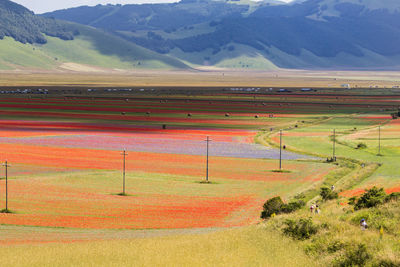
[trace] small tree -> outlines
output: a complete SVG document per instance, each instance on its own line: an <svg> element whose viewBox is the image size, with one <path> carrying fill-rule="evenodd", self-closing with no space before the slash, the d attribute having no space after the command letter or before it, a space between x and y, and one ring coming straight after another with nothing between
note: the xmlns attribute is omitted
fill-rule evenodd
<svg viewBox="0 0 400 267"><path fill-rule="evenodd" d="M283 213L290 213L295 211L305 206L305 202L304 201L300 199L301 200L292 201L287 204L282 201L281 197L278 196L270 199L264 203L263 208L263 210L261 214L261 218L264 219L271 217L273 213L274 214L277 215Z"/></svg>
<svg viewBox="0 0 400 267"><path fill-rule="evenodd" d="M271 217L272 214L279 214L284 203L281 198L281 197L278 196L270 199L265 202L263 206L263 210L261 214L261 218L264 219Z"/></svg>
<svg viewBox="0 0 400 267"><path fill-rule="evenodd" d="M358 210L364 208L370 208L385 203L386 197L387 196L383 188L378 188L374 186L374 187L369 190L366 191L360 198L355 201L355 209Z"/></svg>
<svg viewBox="0 0 400 267"><path fill-rule="evenodd" d="M334 191L329 188L325 187L322 187L320 193L320 195L324 201L335 199L339 198L338 197L338 193Z"/></svg>

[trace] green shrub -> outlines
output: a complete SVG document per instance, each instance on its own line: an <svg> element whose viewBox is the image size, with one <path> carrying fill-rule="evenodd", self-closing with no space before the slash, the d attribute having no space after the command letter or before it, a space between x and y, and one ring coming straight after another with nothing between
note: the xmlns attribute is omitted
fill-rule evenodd
<svg viewBox="0 0 400 267"><path fill-rule="evenodd" d="M261 218L264 219L268 218L272 216L272 214L276 214L277 215L283 213L290 213L295 211L305 206L305 201L301 200L292 201L287 204L282 201L281 197L278 196L270 199L265 202L263 206L263 210L261 214Z"/></svg>
<svg viewBox="0 0 400 267"><path fill-rule="evenodd" d="M371 254L369 253L365 244L357 244L359 245L355 245L347 247L344 255L336 259L336 266L345 267L349 267L358 266L360 267L365 265L370 258L371 260Z"/></svg>
<svg viewBox="0 0 400 267"><path fill-rule="evenodd" d="M351 197L349 200L348 204L351 205L355 205L356 201L357 201L357 197L353 196L355 197Z"/></svg>
<svg viewBox="0 0 400 267"><path fill-rule="evenodd" d="M324 201L335 199L339 198L338 197L338 193L334 191L333 192L330 188L324 187L322 187L320 193L320 195Z"/></svg>
<svg viewBox="0 0 400 267"><path fill-rule="evenodd" d="M374 187L369 190L366 191L361 197L357 199L356 197L350 198L349 204L350 204L354 205L356 210L364 208L369 208L373 207L392 201L398 201L400 198L400 193L397 192L387 195L383 188L380 188Z"/></svg>
<svg viewBox="0 0 400 267"><path fill-rule="evenodd" d="M398 201L400 198L400 193L398 192L393 192L395 193L391 193L391 194L386 196L385 201L386 202L394 201Z"/></svg>
<svg viewBox="0 0 400 267"><path fill-rule="evenodd" d="M305 206L306 203L302 200L297 200L299 201L294 201L287 204L284 204L281 209L281 212L284 213L290 213L300 209Z"/></svg>
<svg viewBox="0 0 400 267"><path fill-rule="evenodd" d="M385 233L396 234L398 233L398 227L399 219L397 213L397 209L393 210L384 206L382 207L378 207L369 209L365 209L358 211L351 215L350 220L354 225L359 225L361 219L367 220L368 228L379 230L382 226Z"/></svg>
<svg viewBox="0 0 400 267"><path fill-rule="evenodd" d="M13 212L7 209L2 209L0 212L1 213L9 213L9 214L13 213Z"/></svg>
<svg viewBox="0 0 400 267"><path fill-rule="evenodd" d="M354 205L355 209L358 210L364 208L369 208L377 206L381 204L386 203L392 201L398 201L400 198L400 193L396 192L387 195L383 188L380 188L374 187L369 190L368 190L359 198L353 197L349 199L349 203L350 205Z"/></svg>
<svg viewBox="0 0 400 267"><path fill-rule="evenodd" d="M366 149L367 147L368 146L364 143L358 143L356 149Z"/></svg>
<svg viewBox="0 0 400 267"><path fill-rule="evenodd" d="M377 267L396 267L400 266L400 262L398 261L396 262L392 260L388 259L384 259L379 261L378 262L373 264L372 266Z"/></svg>
<svg viewBox="0 0 400 267"><path fill-rule="evenodd" d="M328 243L327 250L329 253L334 253L343 249L344 247L345 249L345 243L344 243L340 241L336 240L331 243L329 245Z"/></svg>
<svg viewBox="0 0 400 267"><path fill-rule="evenodd" d="M286 226L283 229L283 233L295 239L302 240L308 239L313 235L315 235L318 231L318 226L314 225L311 218L307 218L309 219L300 219L299 221L291 220L289 219L285 221Z"/></svg>
<svg viewBox="0 0 400 267"><path fill-rule="evenodd" d="M300 200L304 200L306 197L303 191L302 193L300 193L294 196L294 199Z"/></svg>
<svg viewBox="0 0 400 267"><path fill-rule="evenodd" d="M280 213L281 209L284 204L280 196L269 199L265 202L263 206L263 210L261 214L261 218L265 219L271 217L272 214L276 214Z"/></svg>
<svg viewBox="0 0 400 267"><path fill-rule="evenodd" d="M374 187L366 191L360 198L355 201L355 209L358 210L364 208L370 208L385 203L386 199L386 194L383 188L378 188L374 186Z"/></svg>
<svg viewBox="0 0 400 267"><path fill-rule="evenodd" d="M311 242L311 243L305 245L304 250L307 255L312 256L318 255L320 254L322 249L320 244L318 243Z"/></svg>

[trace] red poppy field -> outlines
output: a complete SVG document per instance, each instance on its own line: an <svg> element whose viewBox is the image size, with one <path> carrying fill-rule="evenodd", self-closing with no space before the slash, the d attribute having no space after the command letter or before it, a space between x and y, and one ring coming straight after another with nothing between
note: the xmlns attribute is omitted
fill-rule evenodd
<svg viewBox="0 0 400 267"><path fill-rule="evenodd" d="M322 181L334 167L314 161L303 156L288 152L284 152L284 167L287 172L273 172L278 166L278 152L274 149L255 144L255 139L261 128L276 127L291 120L291 114L270 116L271 105L267 109L249 104L223 103L162 103L148 100L138 101L116 101L78 99L68 100L54 98L44 99L13 98L0 100L0 161L9 161L8 204L12 214L0 214L0 225L59 227L81 229L166 229L227 227L248 225L258 221L261 206L268 197L279 195L287 197ZM126 196L117 195L122 191L122 158L121 153L124 148L129 152L126 161ZM211 139L210 148L209 171L210 184L203 184L206 170L206 149L204 140L209 135ZM0 205L4 206L5 179L0 181ZM19 242L10 236L0 240L3 244ZM306 119L314 115L300 115ZM168 126L164 130L162 124Z"/></svg>
<svg viewBox="0 0 400 267"><path fill-rule="evenodd" d="M294 153L289 151L317 152L322 155L329 153L331 128L338 127L343 131L354 128L353 123L366 130L390 119L386 114L360 115L353 120L348 118L354 111L361 112L371 109L378 111L383 107L393 105L390 98L355 97L351 102L348 98L321 95L309 96L257 96L257 102L250 96L214 95L188 99L141 98L94 98L84 97L62 98L57 97L39 98L9 97L0 100L0 161L9 161L8 204L12 214L0 214L0 225L74 229L84 231L123 229L176 229L233 227L257 223L262 206L266 199L279 195L286 200L301 192L316 188L341 167L325 163L319 158ZM278 129L284 129L284 143L289 149L283 151L283 172L276 171L279 167L279 150L259 141L266 136L276 146L279 142ZM32 237L32 242L75 241L81 238L68 236L57 239L42 232L43 237ZM127 149L126 168L126 196L117 195L122 192L122 149ZM210 143L209 172L210 183L203 183L206 175L206 140L207 135L212 139ZM361 138L370 138L371 132L358 131L342 137L352 142ZM0 244L20 243L20 238L10 234L0 238ZM0 179L0 209L5 206L5 179ZM393 122L387 126L385 134L397 134L397 124ZM341 195L352 194L361 190L360 186L344 191ZM371 178L365 185L376 183L377 179ZM399 185L393 182L392 189ZM89 234L89 239L97 239Z"/></svg>
<svg viewBox="0 0 400 267"><path fill-rule="evenodd" d="M121 177L122 159L119 151L95 149L54 147L1 143L0 147L4 160L8 160L13 166L10 170L11 179L9 183L9 206L17 213L0 215L0 224L82 228L180 228L237 226L257 221L260 206L266 197L279 193L288 193L293 189L303 187L322 180L324 175L330 171L331 167L313 162L314 168L310 168L310 162L287 162L285 167L294 172L290 173L275 173L270 171L277 167L277 160L242 158L210 157L210 177L215 184L199 184L205 174L205 157L196 155L172 154L129 151L126 167L127 171L127 192L132 195L126 197L115 195L121 191ZM43 134L35 132L24 132L23 137ZM4 192L5 181L2 179L0 191ZM102 184L91 177L97 175ZM27 173L21 170L29 170L31 165L32 171ZM182 193L182 188L189 190ZM134 136L136 133L124 134ZM16 139L22 138L17 134ZM4 206L4 199L0 203Z"/></svg>

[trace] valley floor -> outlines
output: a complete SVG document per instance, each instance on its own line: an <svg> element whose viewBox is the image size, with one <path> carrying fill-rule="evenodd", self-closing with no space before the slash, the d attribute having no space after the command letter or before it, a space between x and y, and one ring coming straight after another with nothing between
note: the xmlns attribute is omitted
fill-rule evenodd
<svg viewBox="0 0 400 267"><path fill-rule="evenodd" d="M15 71L0 71L0 86L64 86L125 87L129 86L148 87L187 87L217 87L306 87L339 88L349 83L353 91L357 88L365 88L376 87L389 89L395 86L400 86L400 73L393 71L356 71L318 70L287 70L283 69L271 71L248 71L229 69L169 70L109 70L84 72L84 69L90 67L82 65L80 71L79 64L75 64L76 71L68 71L64 69L50 71L30 69Z"/></svg>
<svg viewBox="0 0 400 267"><path fill-rule="evenodd" d="M61 97L57 96L42 97L8 96L0 99L0 149L3 154L1 160L8 160L12 165L9 183L9 207L14 214L0 214L0 256L5 266L60 266L66 263L76 266L166 265L171 266L329 266L343 258L350 243L365 244L370 256L368 265L386 261L396 263L399 257L398 234L398 202L387 204L376 210L354 211L348 201L350 196L356 195L373 186L384 187L388 193L400 191L400 176L397 171L399 152L399 124L390 116L399 100L398 95L391 93L377 97L365 91L363 95L339 94L291 95L260 94L254 104L252 95L241 94L187 96L162 95L157 97L124 95L112 98L99 98L76 96ZM293 214L277 216L265 222L259 220L259 215L265 200L279 194L287 202L300 194L310 203L320 202L322 214L312 216L306 208ZM321 229L314 238L304 241L294 240L282 234L286 219L305 219L310 217ZM218 150L241 150L235 157L225 151L210 157L211 184L203 184L205 162L204 149L197 150L209 134ZM128 196L117 196L121 190L121 142L127 145L128 155L126 182ZM341 193L338 200L323 202L318 197L321 186L332 186ZM278 170L278 163L279 130L283 130L284 158L282 172ZM271 158L254 157L256 147L253 143L270 146ZM332 156L332 129L336 130L335 154L337 162L329 163L324 160ZM367 218L371 228L363 233L358 225L360 217ZM5 191L5 180L1 179L0 193ZM287 157L299 154L308 155L302 159ZM157 149L166 145L167 154ZM381 146L381 155L378 155L378 140Z"/></svg>

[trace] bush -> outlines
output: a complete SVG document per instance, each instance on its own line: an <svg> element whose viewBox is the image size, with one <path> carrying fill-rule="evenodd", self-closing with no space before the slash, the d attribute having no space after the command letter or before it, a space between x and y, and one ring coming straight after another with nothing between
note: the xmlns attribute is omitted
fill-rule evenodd
<svg viewBox="0 0 400 267"><path fill-rule="evenodd" d="M313 235L315 235L318 231L318 226L314 225L310 217L307 219L300 219L299 221L291 220L289 219L285 221L286 227L283 229L283 233L295 239L302 240L308 239Z"/></svg>
<svg viewBox="0 0 400 267"><path fill-rule="evenodd" d="M353 196L355 197L351 197L349 200L348 204L351 205L355 205L356 201L357 201L357 197Z"/></svg>
<svg viewBox="0 0 400 267"><path fill-rule="evenodd" d="M271 215L275 213L276 214L280 213L280 211L284 203L281 198L281 197L278 196L270 199L265 202L263 206L263 210L261 214L261 218L265 219L271 217Z"/></svg>
<svg viewBox="0 0 400 267"><path fill-rule="evenodd" d="M385 201L386 202L394 201L398 201L400 198L400 193L398 192L393 192L395 193L391 193L391 194L386 196Z"/></svg>
<svg viewBox="0 0 400 267"><path fill-rule="evenodd" d="M271 217L272 214L290 213L295 211L305 206L305 202L302 200L293 201L287 204L282 201L281 197L278 196L270 199L265 202L263 206L263 210L261 214L261 218L264 219Z"/></svg>
<svg viewBox="0 0 400 267"><path fill-rule="evenodd" d="M334 253L343 249L344 247L345 249L345 243L344 243L340 241L336 240L336 241L331 242L333 243L328 244L327 251L330 253Z"/></svg>
<svg viewBox="0 0 400 267"><path fill-rule="evenodd" d="M306 198L304 197L306 197L304 193L302 193L304 192L300 193L294 196L295 199L302 200Z"/></svg>
<svg viewBox="0 0 400 267"><path fill-rule="evenodd" d="M381 207L377 207L369 209L364 209L356 212L350 216L351 223L355 225L359 225L361 218L367 220L368 228L374 229L379 231L382 226L385 233L392 234L398 234L398 224L399 222L397 204L396 206L388 207L385 206Z"/></svg>
<svg viewBox="0 0 400 267"><path fill-rule="evenodd" d="M366 149L367 147L368 146L364 143L358 143L356 149Z"/></svg>
<svg viewBox="0 0 400 267"><path fill-rule="evenodd" d="M294 201L287 204L284 204L281 209L282 213L290 213L302 208L303 207L304 207L306 203L302 200L297 200L299 201Z"/></svg>
<svg viewBox="0 0 400 267"><path fill-rule="evenodd" d="M0 212L1 213L5 213L9 214L13 213L13 212L7 209L2 209Z"/></svg>
<svg viewBox="0 0 400 267"><path fill-rule="evenodd" d="M338 197L338 193L334 191L333 192L330 188L324 187L322 187L320 193L321 196L324 201L335 199L339 198Z"/></svg>
<svg viewBox="0 0 400 267"><path fill-rule="evenodd" d="M384 190L383 188L378 188L374 186L374 187L369 190L366 191L360 198L355 201L355 209L358 210L364 208L370 208L384 203L388 200L386 200L387 195Z"/></svg>
<svg viewBox="0 0 400 267"><path fill-rule="evenodd" d="M395 262L389 259L383 259L385 260L381 260L378 262L373 264L372 266L381 267L395 267L400 266L400 262Z"/></svg>
<svg viewBox="0 0 400 267"><path fill-rule="evenodd" d="M386 193L383 188L380 188L374 187L369 190L368 190L359 198L353 197L349 199L349 203L350 205L354 205L356 210L358 210L364 208L369 208L374 207L378 205L392 201L398 201L400 198L400 194L399 192L395 192L388 195Z"/></svg>
<svg viewBox="0 0 400 267"><path fill-rule="evenodd" d="M356 246L354 245L347 248L344 255L337 259L336 262L336 266L344 267L359 266L365 266L365 265L370 258L371 260L371 256L367 249L365 244L359 244Z"/></svg>

